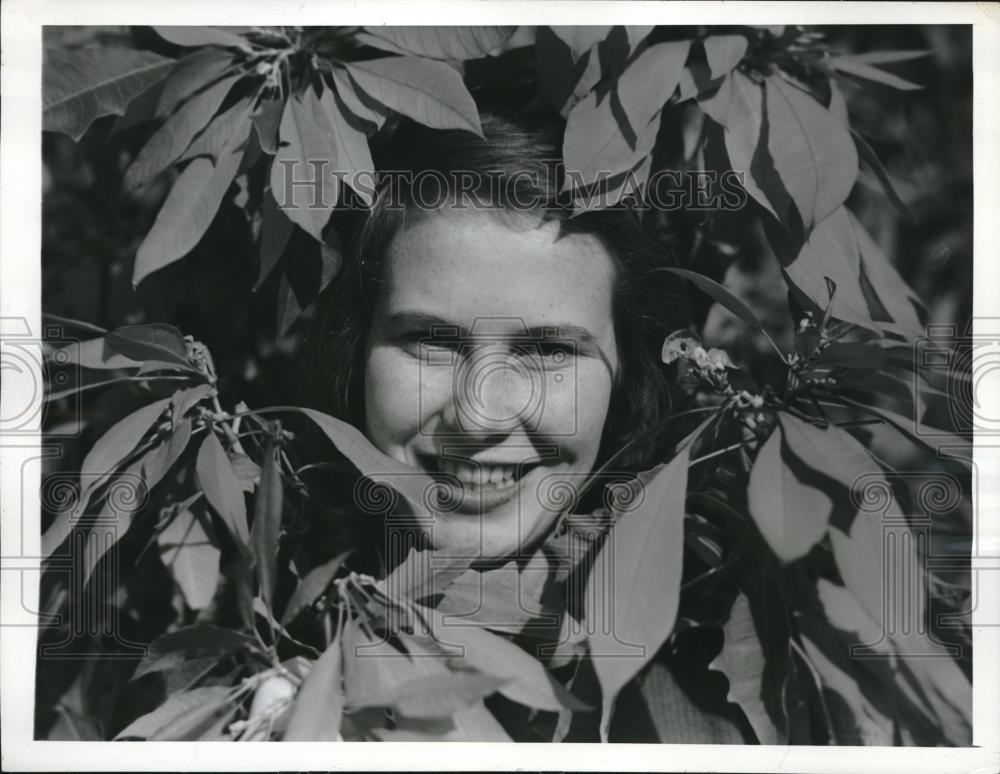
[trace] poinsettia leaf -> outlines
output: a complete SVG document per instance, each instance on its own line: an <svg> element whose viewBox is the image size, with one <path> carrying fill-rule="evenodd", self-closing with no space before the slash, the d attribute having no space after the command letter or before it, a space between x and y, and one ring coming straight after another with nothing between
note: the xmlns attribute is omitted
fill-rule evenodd
<svg viewBox="0 0 1000 774"><path fill-rule="evenodd" d="M551 27L552 31L569 47L575 59L580 59L586 52L605 39L612 30L611 26L596 25L580 26L564 26L560 25Z"/></svg>
<svg viewBox="0 0 1000 774"><path fill-rule="evenodd" d="M764 89L741 72L734 71L724 78L716 91L698 97L698 104L703 112L724 128L724 143L731 168L738 173L744 189L754 200L781 222L788 222L783 203L789 197L781 186L772 165L765 158L767 154L764 133Z"/></svg>
<svg viewBox="0 0 1000 774"><path fill-rule="evenodd" d="M391 597L408 599L419 602L444 593L453 582L467 571L472 561L470 557L455 556L430 550L421 551L411 547L405 559L393 568L383 582L383 586Z"/></svg>
<svg viewBox="0 0 1000 774"><path fill-rule="evenodd" d="M43 128L48 131L63 132L78 141L96 118L110 114L122 115L133 98L167 76L177 61L149 51L101 47L77 49L46 49L43 62Z"/></svg>
<svg viewBox="0 0 1000 774"><path fill-rule="evenodd" d="M142 148L126 171L124 181L127 190L136 191L147 184L176 161L187 148L195 137L210 121L220 106L223 100L240 76L233 75L222 79L203 91L193 96L174 113Z"/></svg>
<svg viewBox="0 0 1000 774"><path fill-rule="evenodd" d="M912 339L922 339L927 334L919 312L924 310L923 304L915 292L911 289L854 214L848 213L849 223L853 230L860 258L860 263L866 277L884 310L901 329Z"/></svg>
<svg viewBox="0 0 1000 774"><path fill-rule="evenodd" d="M832 214L817 224L792 261L784 266L786 277L820 309L825 309L830 302L828 280L832 280L836 287L831 309L833 317L877 332L878 324L872 321L870 311L861 286L861 257L854 227L846 207L840 207Z"/></svg>
<svg viewBox="0 0 1000 774"><path fill-rule="evenodd" d="M252 96L246 96L235 103L213 119L182 154L179 161L185 161L205 157L217 163L224 155L232 152L234 135L241 137L241 145L249 140L251 122L250 115L253 102Z"/></svg>
<svg viewBox="0 0 1000 774"><path fill-rule="evenodd" d="M188 165L177 179L159 212L152 228L140 246L136 258L132 281L135 287L148 275L182 258L195 247L210 225L240 165L250 128L249 115L246 109L248 103L243 103L242 112L243 119L233 131L215 163L207 158L197 158Z"/></svg>
<svg viewBox="0 0 1000 774"><path fill-rule="evenodd" d="M829 61L831 66L840 72L872 82L879 83L900 90L908 91L919 90L923 87L851 56L832 57Z"/></svg>
<svg viewBox="0 0 1000 774"><path fill-rule="evenodd" d="M199 403L210 396L215 388L209 384L201 384L193 387L176 391L171 397L172 415L173 426L175 430L187 413Z"/></svg>
<svg viewBox="0 0 1000 774"><path fill-rule="evenodd" d="M182 739L188 734L213 721L216 713L229 702L233 692L231 688L220 686L210 686L171 695L160 707L134 721L116 735L115 739L139 738L152 740L159 739Z"/></svg>
<svg viewBox="0 0 1000 774"><path fill-rule="evenodd" d="M153 29L165 40L176 45L186 47L217 46L250 50L250 45L247 39L222 28L203 26L154 26Z"/></svg>
<svg viewBox="0 0 1000 774"><path fill-rule="evenodd" d="M180 589L188 606L193 610L201 610L207 607L213 599L220 577L219 560L222 553L213 542L205 526L194 512L188 509L181 509L171 520L167 527L157 535L161 560Z"/></svg>
<svg viewBox="0 0 1000 774"><path fill-rule="evenodd" d="M448 672L443 674L423 675L399 684L387 693L374 693L356 698L352 703L352 708L361 708L377 706L393 707L406 716L416 718L448 717L484 697L492 694L505 680L493 676L470 672Z"/></svg>
<svg viewBox="0 0 1000 774"><path fill-rule="evenodd" d="M329 220L338 195L337 158L326 131L317 121L317 112L313 106L315 98L311 89L304 94L289 98L285 105L279 128L280 145L271 168L271 191L283 213L318 241L323 243L323 230Z"/></svg>
<svg viewBox="0 0 1000 774"><path fill-rule="evenodd" d="M439 129L463 129L483 136L477 108L460 75L448 64L412 56L401 56L345 64L352 78L364 92L383 105L422 124Z"/></svg>
<svg viewBox="0 0 1000 774"><path fill-rule="evenodd" d="M927 49L923 50L895 50L879 51L849 55L852 60L874 65L877 64L883 64L907 61L932 55L934 51Z"/></svg>
<svg viewBox="0 0 1000 774"><path fill-rule="evenodd" d="M751 515L770 547L783 562L790 562L804 557L826 534L832 503L826 493L801 481L785 460L783 454L782 430L776 429L760 449L751 470L748 492L748 504Z"/></svg>
<svg viewBox="0 0 1000 774"><path fill-rule="evenodd" d="M339 631L331 644L311 669L298 691L284 737L284 741L337 741L341 738L339 730L344 704L344 692L342 684L342 650Z"/></svg>
<svg viewBox="0 0 1000 774"><path fill-rule="evenodd" d="M260 255L260 263L257 278L255 284L255 290L259 290L282 257L294 230L294 224L278 206L269 188L262 198L262 222L259 251Z"/></svg>
<svg viewBox="0 0 1000 774"><path fill-rule="evenodd" d="M712 78L718 78L724 76L734 69L744 57L749 45L748 39L742 35L711 35L702 41Z"/></svg>
<svg viewBox="0 0 1000 774"><path fill-rule="evenodd" d="M807 230L833 213L845 202L858 176L858 158L856 148L847 128L831 117L830 113L810 96L786 81L779 74L765 77L766 116L768 128L768 147L774 167L795 205Z"/></svg>
<svg viewBox="0 0 1000 774"><path fill-rule="evenodd" d="M298 409L319 427L335 446L361 473L371 477L374 482L387 484L404 496L420 513L426 512L428 496L437 491L434 480L423 471L389 457L373 446L363 433L352 425L313 409Z"/></svg>
<svg viewBox="0 0 1000 774"><path fill-rule="evenodd" d="M208 432L199 450L196 462L196 473L198 482L208 502L220 516L238 545L245 547L249 541L249 532L247 524L246 507L241 484L232 467L220 442L213 432Z"/></svg>
<svg viewBox="0 0 1000 774"><path fill-rule="evenodd" d="M334 150L335 171L358 195L367 206L371 206L375 187L374 164L365 133L357 129L346 120L332 90L324 89L322 96L317 100L312 98L312 106L318 126L324 127L330 145Z"/></svg>
<svg viewBox="0 0 1000 774"><path fill-rule="evenodd" d="M145 674L174 669L186 662L208 659L217 659L244 648L256 648L256 642L253 638L229 628L208 624L197 624L179 629L159 637L150 644L148 653L136 669L132 679L137 679Z"/></svg>
<svg viewBox="0 0 1000 774"><path fill-rule="evenodd" d="M763 697L765 691L774 690L774 686L770 686L765 657L747 598L741 591L734 601L728 618L723 627L724 640L721 652L709 665L710 669L721 671L729 681L727 700L740 706L754 731L760 744L779 744L781 737L779 729L768 713Z"/></svg>
<svg viewBox="0 0 1000 774"><path fill-rule="evenodd" d="M966 447L970 446L970 440L945 430L927 425L922 422L915 416L904 416L892 410L875 405L864 404L838 393L833 400L855 407L870 415L881 419L915 444L924 446L936 452L939 446ZM957 460L961 458L952 457Z"/></svg>
<svg viewBox="0 0 1000 774"><path fill-rule="evenodd" d="M644 499L640 505L618 519L597 557L588 577L585 592L585 614L591 621L588 632L591 656L602 691L601 738L607 740L612 712L618 693L656 653L673 630L679 601L683 558L684 506L687 488L689 450L686 446L672 461L640 476Z"/></svg>
<svg viewBox="0 0 1000 774"><path fill-rule="evenodd" d="M631 63L617 81L616 90L623 109L635 133L639 135L644 129L659 113L676 88L690 49L690 41L678 41L651 45Z"/></svg>
<svg viewBox="0 0 1000 774"><path fill-rule="evenodd" d="M517 29L513 26L393 26L369 27L357 35L358 40L372 46L396 53L410 54L434 59L460 61L480 58L489 54L504 45Z"/></svg>
<svg viewBox="0 0 1000 774"><path fill-rule="evenodd" d="M286 606L280 622L285 626L289 625L298 615L302 611L311 605L326 591L336 574L351 551L346 551L339 554L330 560L310 570L297 586Z"/></svg>
<svg viewBox="0 0 1000 774"><path fill-rule="evenodd" d="M260 481L254 500L254 517L251 533L251 541L261 596L268 605L272 603L277 574L277 555L283 509L283 486L278 459L278 453L272 442L265 450Z"/></svg>
<svg viewBox="0 0 1000 774"><path fill-rule="evenodd" d="M294 324L303 315L303 310L285 273L280 277L276 303L276 330L279 337L287 334Z"/></svg>
<svg viewBox="0 0 1000 774"><path fill-rule="evenodd" d="M167 116L182 102L223 76L234 63L234 53L214 48L204 48L191 53L180 59L163 83L163 88L157 99L152 116ZM123 117L123 121L129 118L129 112Z"/></svg>
<svg viewBox="0 0 1000 774"><path fill-rule="evenodd" d="M888 200L906 217L913 223L914 219L909 208L898 194L888 173L875 151L859 132L852 130L851 134L855 141L861 158L876 176Z"/></svg>
<svg viewBox="0 0 1000 774"><path fill-rule="evenodd" d="M436 611L429 611L423 616L430 621L433 637L447 646L458 646L461 654L459 661L480 672L500 679L505 682L497 688L507 698L535 709L551 711L559 711L565 708L576 710L588 709L586 705L577 699L551 679L542 663L517 645L478 626L453 617L447 617Z"/></svg>
<svg viewBox="0 0 1000 774"><path fill-rule="evenodd" d="M105 338L105 346L108 351L120 354L137 361L157 360L171 363L189 370L198 371L188 358L187 350L183 336L175 326L165 324L155 323L142 325L124 326L109 332Z"/></svg>
<svg viewBox="0 0 1000 774"><path fill-rule="evenodd" d="M151 451L143 460L141 471L143 478L150 489L158 483L185 451L192 432L192 424L190 419L184 419L175 426L169 438Z"/></svg>
<svg viewBox="0 0 1000 774"><path fill-rule="evenodd" d="M84 513L94 490L107 480L136 448L143 437L169 405L171 398L165 398L137 410L116 423L98 440L87 454L81 466L80 481L80 493L73 508L60 511L51 525L42 536L42 555L47 558L61 545L70 534L78 517ZM141 467L141 459L133 474L138 478ZM135 497L136 503L142 498Z"/></svg>
<svg viewBox="0 0 1000 774"><path fill-rule="evenodd" d="M278 134L280 122L284 110L285 100L280 96L276 94L263 97L251 113L251 120L253 124L262 150L269 155L273 155L277 152L278 144Z"/></svg>
<svg viewBox="0 0 1000 774"><path fill-rule="evenodd" d="M359 88L353 81L348 72L337 67L333 67L330 73L337 96L344 105L349 113L374 129L382 128L388 113L385 107L366 95Z"/></svg>
<svg viewBox="0 0 1000 774"><path fill-rule="evenodd" d="M108 350L105 338L101 337L84 341L71 343L54 351L51 357L57 362L68 364L76 364L85 368L105 370L136 369L143 365L142 362Z"/></svg>
<svg viewBox="0 0 1000 774"><path fill-rule="evenodd" d="M696 287L725 309L755 330L766 333L762 323L751 309L731 291L719 283L706 276L690 270L668 267L663 269L692 283Z"/></svg>
<svg viewBox="0 0 1000 774"><path fill-rule="evenodd" d="M563 158L566 170L564 189L578 189L608 181L615 176L634 170L649 155L655 144L659 121L650 120L644 127L636 127L637 136L634 143L630 144L613 109L613 104L617 98L613 95L600 101L597 92L591 92L588 96L576 104L569 114L563 141ZM608 205L616 203L613 199Z"/></svg>
<svg viewBox="0 0 1000 774"><path fill-rule="evenodd" d="M229 450L227 455L234 472L241 483L242 490L247 493L252 493L261 479L262 469L247 454Z"/></svg>

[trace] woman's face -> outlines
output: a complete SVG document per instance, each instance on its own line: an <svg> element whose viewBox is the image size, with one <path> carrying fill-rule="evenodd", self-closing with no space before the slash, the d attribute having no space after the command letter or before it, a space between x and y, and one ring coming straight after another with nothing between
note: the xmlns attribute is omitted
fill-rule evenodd
<svg viewBox="0 0 1000 774"><path fill-rule="evenodd" d="M435 515L427 532L434 548L485 557L506 557L539 541L566 503L566 484L579 488L596 461L618 359L612 316L613 264L597 238L581 235L558 236L558 224L510 224L489 213L466 211L434 214L403 230L391 243L367 347L365 379L366 434L388 456L435 474L448 483L444 492L454 508Z"/></svg>

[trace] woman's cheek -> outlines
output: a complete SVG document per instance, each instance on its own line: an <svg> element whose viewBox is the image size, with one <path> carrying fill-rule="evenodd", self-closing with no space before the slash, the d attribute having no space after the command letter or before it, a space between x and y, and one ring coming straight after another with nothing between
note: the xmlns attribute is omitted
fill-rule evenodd
<svg viewBox="0 0 1000 774"><path fill-rule="evenodd" d="M408 354L389 346L376 346L370 351L366 369L366 407L367 433L373 443L391 456L405 461L400 448L406 444L419 432L421 424L421 397L426 397L427 392L420 383L421 373L419 361Z"/></svg>

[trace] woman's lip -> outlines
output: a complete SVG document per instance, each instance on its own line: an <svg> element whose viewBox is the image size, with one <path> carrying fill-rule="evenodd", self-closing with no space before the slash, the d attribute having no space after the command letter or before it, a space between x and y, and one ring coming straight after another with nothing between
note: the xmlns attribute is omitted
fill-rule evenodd
<svg viewBox="0 0 1000 774"><path fill-rule="evenodd" d="M517 496L522 489L526 480L534 470L534 467L519 478L502 487L487 487L472 485L465 485L453 476L440 473L431 474L443 489L438 494L445 510L458 513L482 515L505 504Z"/></svg>

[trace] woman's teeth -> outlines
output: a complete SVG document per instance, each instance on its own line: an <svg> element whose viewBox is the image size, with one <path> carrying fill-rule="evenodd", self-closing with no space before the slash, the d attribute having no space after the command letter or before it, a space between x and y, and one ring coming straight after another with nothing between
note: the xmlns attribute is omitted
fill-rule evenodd
<svg viewBox="0 0 1000 774"><path fill-rule="evenodd" d="M438 458L437 462L441 472L455 477L464 485L487 488L501 488L511 484L515 481L518 471L518 465L508 464L476 465L451 459Z"/></svg>

